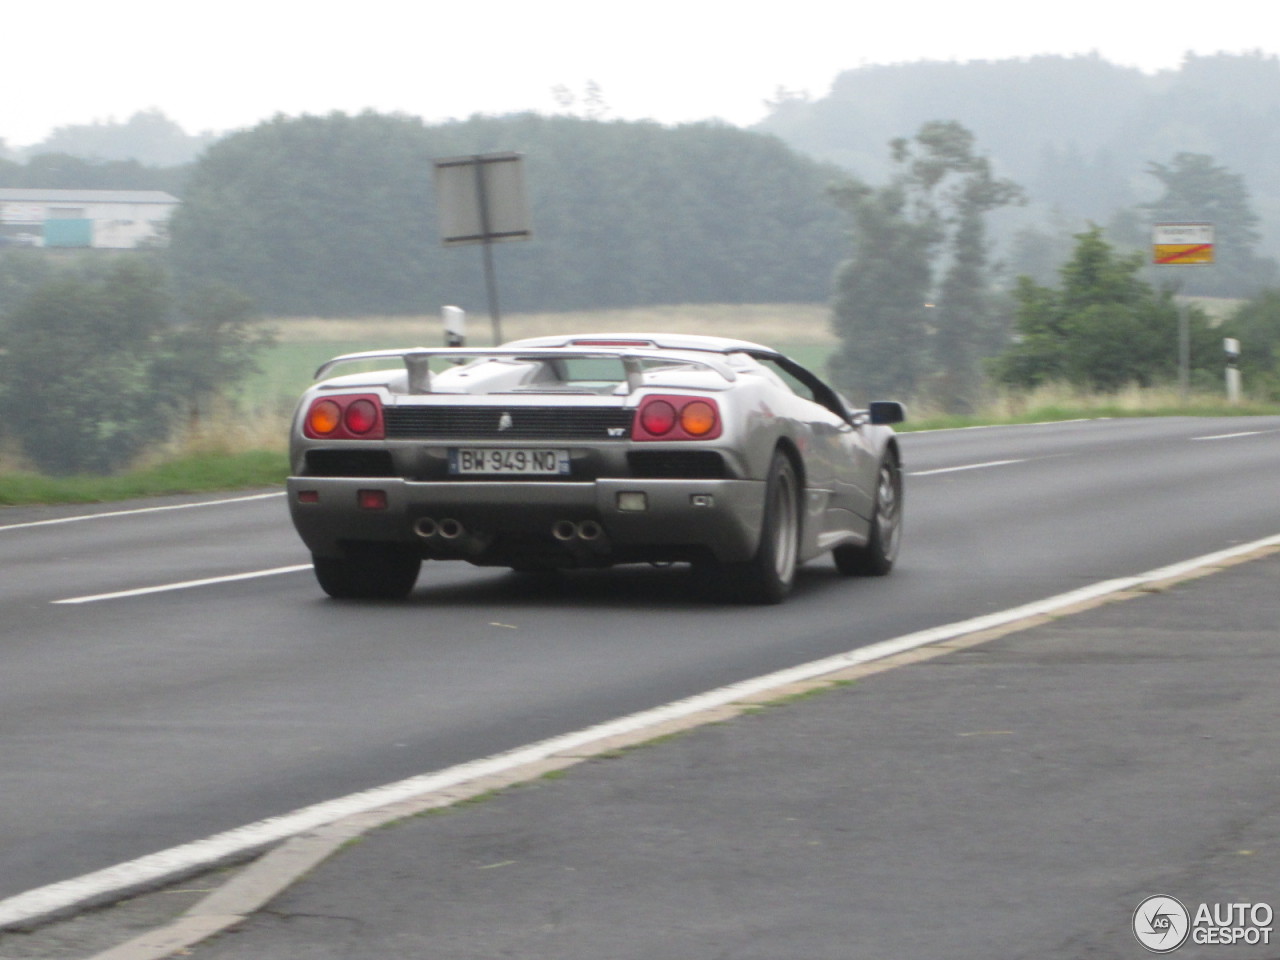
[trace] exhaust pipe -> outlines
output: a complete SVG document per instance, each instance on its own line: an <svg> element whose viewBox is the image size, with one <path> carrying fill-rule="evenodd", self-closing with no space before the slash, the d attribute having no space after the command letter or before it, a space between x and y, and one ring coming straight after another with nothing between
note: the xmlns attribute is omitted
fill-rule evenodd
<svg viewBox="0 0 1280 960"><path fill-rule="evenodd" d="M454 540L460 538L465 533L465 529L461 523L455 519L447 518L440 521L437 525L438 534L442 539L449 540Z"/></svg>
<svg viewBox="0 0 1280 960"><path fill-rule="evenodd" d="M431 517L424 517L416 521L413 527L415 534L421 538L426 539L436 536L439 531L437 523Z"/></svg>
<svg viewBox="0 0 1280 960"><path fill-rule="evenodd" d="M604 531L602 527L596 520L586 520L575 523L574 521L564 519L555 522L552 526L551 532L553 537L558 541L565 542L576 540L587 542L597 541L603 537Z"/></svg>

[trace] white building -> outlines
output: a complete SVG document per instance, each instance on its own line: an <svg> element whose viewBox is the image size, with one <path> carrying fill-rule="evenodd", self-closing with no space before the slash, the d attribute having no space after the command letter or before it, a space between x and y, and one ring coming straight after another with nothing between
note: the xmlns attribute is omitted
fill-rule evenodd
<svg viewBox="0 0 1280 960"><path fill-rule="evenodd" d="M27 188L0 188L0 243L66 248L131 249L148 243L165 242L164 225L180 201L166 192L143 190L82 190Z"/></svg>

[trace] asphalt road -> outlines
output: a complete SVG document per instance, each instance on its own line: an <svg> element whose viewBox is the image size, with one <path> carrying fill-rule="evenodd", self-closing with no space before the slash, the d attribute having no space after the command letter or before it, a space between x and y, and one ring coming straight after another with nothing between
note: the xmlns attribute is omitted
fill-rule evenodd
<svg viewBox="0 0 1280 960"><path fill-rule="evenodd" d="M705 599L682 569L632 568L572 575L552 589L506 572L427 564L414 596L399 604L335 603L322 596L305 565L280 495L171 510L133 511L177 502L122 504L99 508L8 509L0 517L0 898L317 802L488 754L807 660L1144 570L1280 532L1280 418L1177 419L1088 422L905 435L909 523L900 567L886 580L844 581L826 562L806 566L791 601L776 609L725 607ZM57 602L261 571L269 575L73 603ZM54 523L91 512L113 515Z"/></svg>

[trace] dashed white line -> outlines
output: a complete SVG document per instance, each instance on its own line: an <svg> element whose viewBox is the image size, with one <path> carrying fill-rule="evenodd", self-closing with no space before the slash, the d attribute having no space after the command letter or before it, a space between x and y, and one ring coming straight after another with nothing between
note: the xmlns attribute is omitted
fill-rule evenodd
<svg viewBox="0 0 1280 960"><path fill-rule="evenodd" d="M284 491L242 496L219 500L112 511L4 525L0 525L0 531L64 524L83 521L150 513L198 508L246 502L285 496Z"/></svg>
<svg viewBox="0 0 1280 960"><path fill-rule="evenodd" d="M908 476L917 477L988 468L1026 462L1026 458L1018 459L1002 460L920 471L908 472Z"/></svg>
<svg viewBox="0 0 1280 960"><path fill-rule="evenodd" d="M100 594L68 598L52 601L52 604L73 605L187 589L309 570L313 566L308 563L228 575L132 589Z"/></svg>
<svg viewBox="0 0 1280 960"><path fill-rule="evenodd" d="M1203 441L1227 439L1259 435L1267 431L1256 431L1245 431L1215 435L1192 437L1188 439L1194 441Z"/></svg>

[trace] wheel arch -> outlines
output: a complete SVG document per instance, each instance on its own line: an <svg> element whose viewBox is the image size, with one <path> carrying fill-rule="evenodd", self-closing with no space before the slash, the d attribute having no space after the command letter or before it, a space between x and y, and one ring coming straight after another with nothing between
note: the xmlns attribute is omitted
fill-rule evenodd
<svg viewBox="0 0 1280 960"><path fill-rule="evenodd" d="M797 522L799 526L799 542L804 545L809 526L806 506L807 496L807 477L803 457L791 436L781 435L775 444L774 451L783 453L790 462L796 476L797 490Z"/></svg>

